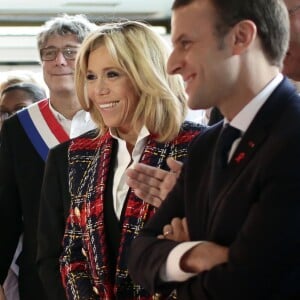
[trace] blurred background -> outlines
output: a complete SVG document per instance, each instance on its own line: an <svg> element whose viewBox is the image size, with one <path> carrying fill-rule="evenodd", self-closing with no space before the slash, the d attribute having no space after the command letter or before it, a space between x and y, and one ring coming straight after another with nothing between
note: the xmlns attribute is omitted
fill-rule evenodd
<svg viewBox="0 0 300 300"><path fill-rule="evenodd" d="M39 60L36 42L36 36L40 25L50 18L59 14L65 13L70 14L84 14L92 21L99 24L104 22L122 19L144 20L151 24L164 36L168 39L168 34L170 30L170 20L172 0L47 0L0 0L0 72L14 70L31 70L35 72L40 72Z"/></svg>
<svg viewBox="0 0 300 300"><path fill-rule="evenodd" d="M89 20L99 24L106 22L124 19L145 21L150 24L170 43L170 29L171 7L174 0L0 0L0 83L8 78L17 74L20 76L24 73L32 72L31 76L48 92L47 87L43 80L37 47L36 36L39 30L39 26L49 19L63 13L72 14L83 14L87 16ZM189 111L187 119L205 123L204 111Z"/></svg>

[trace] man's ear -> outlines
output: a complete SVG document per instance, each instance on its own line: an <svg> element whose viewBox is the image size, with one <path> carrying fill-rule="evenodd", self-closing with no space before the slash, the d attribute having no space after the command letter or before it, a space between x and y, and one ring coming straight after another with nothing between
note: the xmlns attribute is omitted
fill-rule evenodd
<svg viewBox="0 0 300 300"><path fill-rule="evenodd" d="M249 20L243 20L239 22L232 28L232 46L233 54L239 55L246 51L252 44L254 41L257 35L257 28L254 22L253 22Z"/></svg>

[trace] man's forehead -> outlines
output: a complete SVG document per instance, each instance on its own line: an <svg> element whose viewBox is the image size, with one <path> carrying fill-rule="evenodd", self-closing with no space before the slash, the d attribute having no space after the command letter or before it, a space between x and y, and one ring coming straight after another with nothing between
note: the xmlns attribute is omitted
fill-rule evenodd
<svg viewBox="0 0 300 300"><path fill-rule="evenodd" d="M81 44L78 41L77 37L75 34L69 33L71 34L59 35L55 34L48 37L48 38L45 43L45 46L58 45L67 45L69 46Z"/></svg>

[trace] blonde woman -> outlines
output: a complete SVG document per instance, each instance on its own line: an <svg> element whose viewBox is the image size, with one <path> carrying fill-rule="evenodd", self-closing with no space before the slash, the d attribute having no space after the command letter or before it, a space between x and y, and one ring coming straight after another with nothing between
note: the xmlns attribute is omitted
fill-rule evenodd
<svg viewBox="0 0 300 300"><path fill-rule="evenodd" d="M144 289L133 283L128 273L127 262L128 249L132 241L146 222L155 212L160 202L150 204L143 201L125 184L126 176L125 171L138 161L156 167L167 169L166 158L171 157L181 161L186 157L188 144L204 128L199 125L184 121L186 112L186 102L182 81L176 76L171 77L167 74L166 65L169 50L162 38L148 26L139 22L128 21L101 26L86 38L77 56L75 77L77 94L82 107L89 112L99 129L72 140L68 147L69 187L71 207L63 240L63 252L60 259L61 274L68 299L153 299ZM47 196L47 190L54 190L56 186L45 184L43 194ZM47 163L51 170L51 158Z"/></svg>

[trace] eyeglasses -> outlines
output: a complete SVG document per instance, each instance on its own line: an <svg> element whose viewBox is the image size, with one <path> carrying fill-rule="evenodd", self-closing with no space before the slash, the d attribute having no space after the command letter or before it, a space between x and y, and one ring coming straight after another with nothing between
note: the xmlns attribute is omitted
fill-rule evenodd
<svg viewBox="0 0 300 300"><path fill-rule="evenodd" d="M294 7L289 9L288 10L289 15L291 16L295 15L296 12L300 9L300 5L298 5Z"/></svg>
<svg viewBox="0 0 300 300"><path fill-rule="evenodd" d="M61 52L66 60L74 60L76 57L78 51L78 47L68 47L60 48L51 47L47 48L44 48L40 49L40 56L42 61L51 61L56 59L59 52Z"/></svg>

